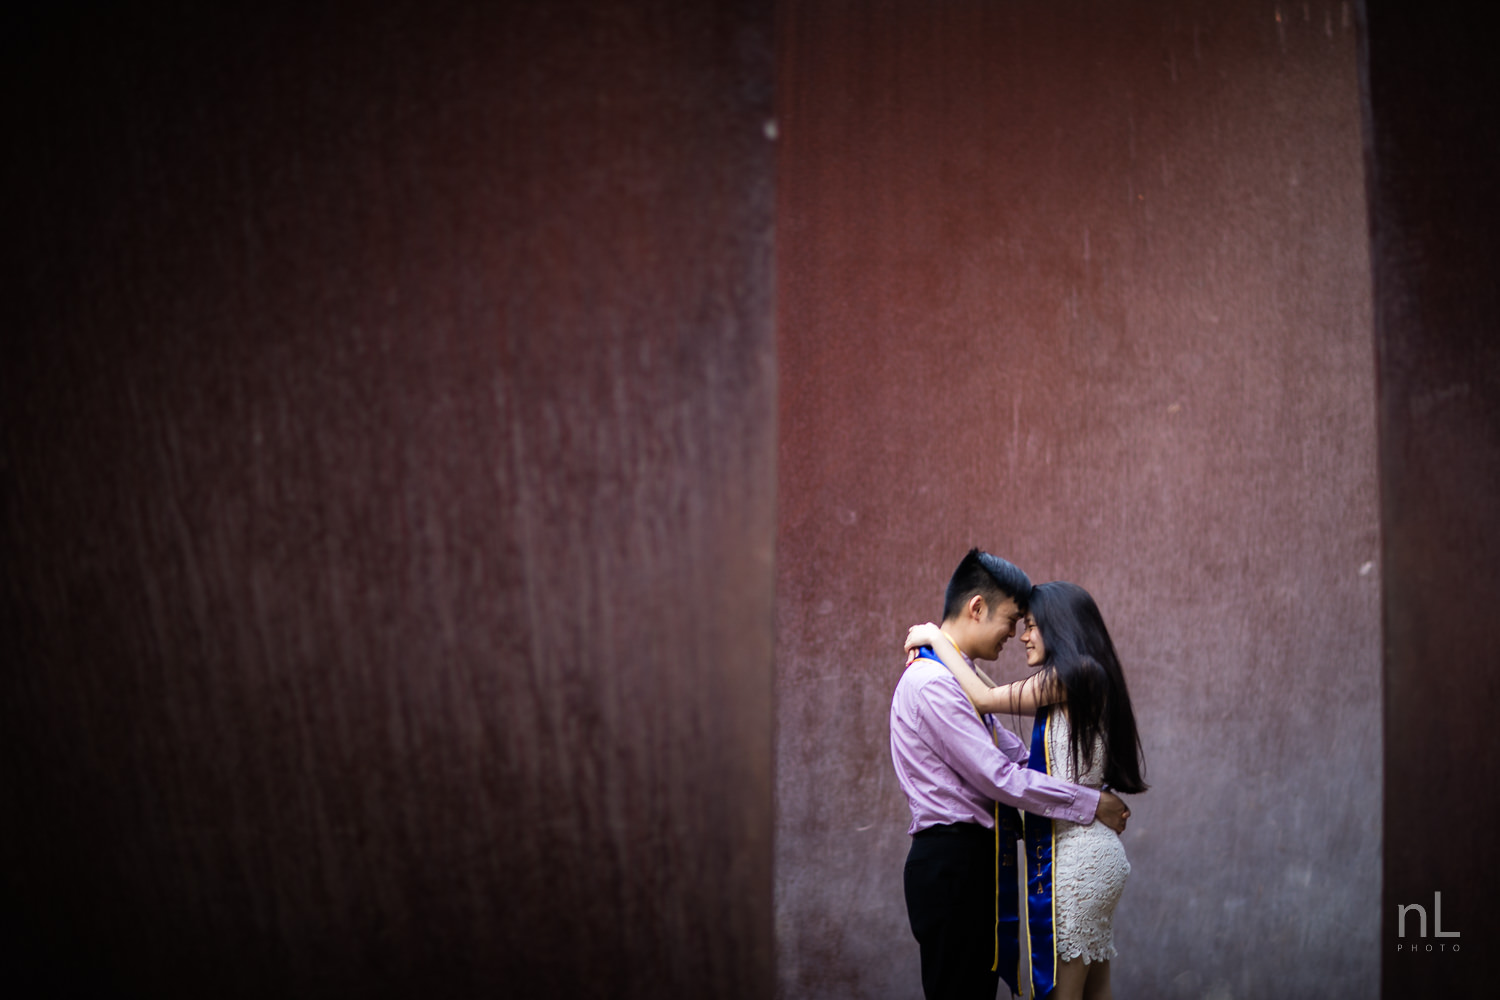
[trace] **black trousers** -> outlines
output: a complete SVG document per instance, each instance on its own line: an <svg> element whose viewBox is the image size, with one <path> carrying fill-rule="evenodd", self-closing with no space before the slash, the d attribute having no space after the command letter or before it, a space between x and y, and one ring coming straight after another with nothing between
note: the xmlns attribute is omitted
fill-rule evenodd
<svg viewBox="0 0 1500 1000"><path fill-rule="evenodd" d="M960 823L929 828L914 835L904 870L904 891L911 929L920 947L923 990L927 1000L995 1000L1000 976L993 970L995 939L995 833L976 824Z"/></svg>

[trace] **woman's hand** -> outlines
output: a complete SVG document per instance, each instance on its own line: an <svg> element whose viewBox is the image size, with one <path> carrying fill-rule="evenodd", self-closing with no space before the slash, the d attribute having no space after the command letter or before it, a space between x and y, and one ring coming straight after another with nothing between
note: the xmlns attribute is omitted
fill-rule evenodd
<svg viewBox="0 0 1500 1000"><path fill-rule="evenodd" d="M937 624L929 622L910 627L904 647L908 653L907 664L916 658L916 651L919 647L935 645L939 642L947 642L946 638Z"/></svg>

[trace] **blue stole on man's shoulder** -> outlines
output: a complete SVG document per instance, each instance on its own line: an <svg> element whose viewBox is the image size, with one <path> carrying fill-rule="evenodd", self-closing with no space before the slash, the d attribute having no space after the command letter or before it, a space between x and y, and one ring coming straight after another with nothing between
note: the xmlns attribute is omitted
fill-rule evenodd
<svg viewBox="0 0 1500 1000"><path fill-rule="evenodd" d="M1055 986L1056 954L1053 927L1053 852L1055 842L1053 820L1028 812L1024 817L1024 831L1027 866L1027 897L1029 950L1031 962L1033 998L1046 998ZM1028 767L1051 774L1046 735L1048 710L1043 708L1038 711L1032 735L1032 742Z"/></svg>
<svg viewBox="0 0 1500 1000"><path fill-rule="evenodd" d="M1020 920L1017 893L1019 874L1016 858L1016 843L1023 833L1023 824L1020 812L1012 807L995 801L994 810L996 842L995 873L996 904L995 909L995 946L993 971L998 971L1013 995L1019 995L1020 949ZM941 664L941 660L930 647L924 646L916 649L917 657L933 660ZM992 740L999 742L996 733L991 729Z"/></svg>

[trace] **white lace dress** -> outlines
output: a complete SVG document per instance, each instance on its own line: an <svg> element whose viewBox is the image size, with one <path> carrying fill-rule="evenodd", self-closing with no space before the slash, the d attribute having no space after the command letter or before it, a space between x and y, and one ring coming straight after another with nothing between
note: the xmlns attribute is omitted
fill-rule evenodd
<svg viewBox="0 0 1500 1000"><path fill-rule="evenodd" d="M1084 825L1054 819L1054 933L1058 960L1065 961L1082 957L1085 964L1111 960L1117 953L1113 943L1112 916L1131 869L1118 835L1099 821ZM1096 788L1103 786L1103 738L1096 741L1092 763L1082 775L1074 775L1068 749L1069 727L1065 710L1054 710L1049 717L1047 735L1051 760L1058 777Z"/></svg>

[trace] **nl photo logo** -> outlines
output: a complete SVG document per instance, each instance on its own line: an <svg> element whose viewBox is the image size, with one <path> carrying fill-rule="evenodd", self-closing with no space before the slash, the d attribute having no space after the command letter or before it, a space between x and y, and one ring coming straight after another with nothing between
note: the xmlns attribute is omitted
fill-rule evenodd
<svg viewBox="0 0 1500 1000"><path fill-rule="evenodd" d="M1460 952L1460 943L1456 940L1428 940L1428 911L1422 904L1397 904L1397 938L1396 953ZM1432 906L1432 930L1434 939L1457 939L1461 936L1458 930L1442 930L1441 893L1434 891ZM1416 940L1408 936L1408 918L1414 916L1417 931Z"/></svg>

